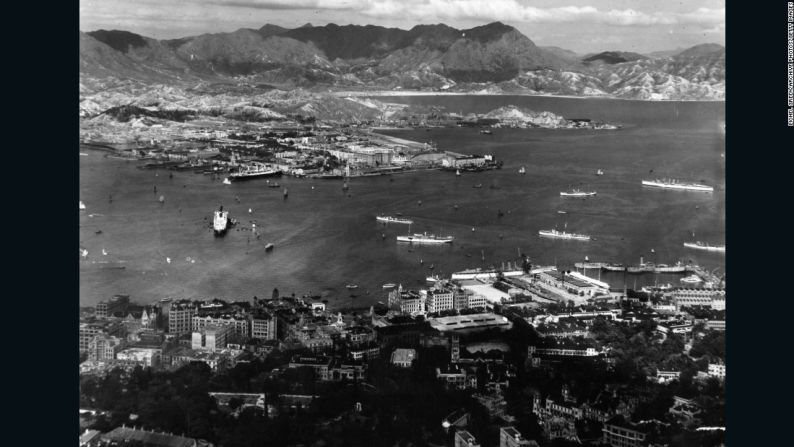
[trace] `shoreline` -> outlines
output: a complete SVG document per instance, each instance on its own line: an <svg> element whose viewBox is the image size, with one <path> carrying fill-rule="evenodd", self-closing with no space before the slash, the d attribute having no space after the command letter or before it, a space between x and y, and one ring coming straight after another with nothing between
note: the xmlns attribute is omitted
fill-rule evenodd
<svg viewBox="0 0 794 447"><path fill-rule="evenodd" d="M621 98L608 95L592 96L561 95L514 92L503 92L499 93L491 92L442 92L428 91L406 90L377 90L373 91L335 91L328 93L333 96L340 97L398 97L421 96L521 96L547 98L586 99L600 99L645 102L725 102L725 99L643 99Z"/></svg>

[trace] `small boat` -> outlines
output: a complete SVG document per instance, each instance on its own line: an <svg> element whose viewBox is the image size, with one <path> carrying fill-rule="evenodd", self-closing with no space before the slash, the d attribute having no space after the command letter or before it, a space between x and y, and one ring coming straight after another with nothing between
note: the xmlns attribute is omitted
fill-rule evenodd
<svg viewBox="0 0 794 447"><path fill-rule="evenodd" d="M680 281L686 283L698 283L703 281L700 277L695 274L691 275L681 279Z"/></svg>
<svg viewBox="0 0 794 447"><path fill-rule="evenodd" d="M567 212L562 210L558 210L557 213L560 214L567 214Z"/></svg>
<svg viewBox="0 0 794 447"><path fill-rule="evenodd" d="M171 259L170 257L166 257L166 261L169 265L171 263Z"/></svg>
<svg viewBox="0 0 794 447"><path fill-rule="evenodd" d="M161 204L165 202L165 197L162 195L161 195L158 200Z"/></svg>
<svg viewBox="0 0 794 447"><path fill-rule="evenodd" d="M286 198L288 197L288 190L285 188L283 192L283 197Z"/></svg>
<svg viewBox="0 0 794 447"><path fill-rule="evenodd" d="M79 201L79 209L81 210L85 210L87 209L85 204L81 201Z"/></svg>
<svg viewBox="0 0 794 447"><path fill-rule="evenodd" d="M462 175L460 174L460 170L458 170L460 169L456 170L456 176L460 177L458 176Z"/></svg>
<svg viewBox="0 0 794 447"><path fill-rule="evenodd" d="M274 247L274 244L270 243L268 243L267 245L266 243L265 250L268 251L272 251Z"/></svg>
<svg viewBox="0 0 794 447"><path fill-rule="evenodd" d="M99 230L95 231L95 234L98 235L103 233L102 230Z"/></svg>
<svg viewBox="0 0 794 447"><path fill-rule="evenodd" d="M270 188L279 188L280 186L280 184L276 182L274 183L269 183L268 186Z"/></svg>
<svg viewBox="0 0 794 447"><path fill-rule="evenodd" d="M655 253L655 251L652 247L650 250L651 253Z"/></svg>
<svg viewBox="0 0 794 447"><path fill-rule="evenodd" d="M573 189L572 191L566 192L560 192L560 196L567 197L582 197L595 196L597 193L594 191L582 191L578 189Z"/></svg>
<svg viewBox="0 0 794 447"><path fill-rule="evenodd" d="M378 215L380 216L376 216L376 220L379 221L386 223L394 223L409 224L409 225L413 223L413 220L404 218L381 215Z"/></svg>
<svg viewBox="0 0 794 447"><path fill-rule="evenodd" d="M252 214L252 210L250 207L248 210L249 215L251 212Z"/></svg>
<svg viewBox="0 0 794 447"><path fill-rule="evenodd" d="M231 183L230 179L227 177L226 179L225 177L222 183L226 185L230 185Z"/></svg>
<svg viewBox="0 0 794 447"><path fill-rule="evenodd" d="M81 152L78 154L81 156L86 156L89 154Z"/></svg>
<svg viewBox="0 0 794 447"><path fill-rule="evenodd" d="M596 173L596 175L600 176L604 174L603 170L602 169L598 169Z"/></svg>
<svg viewBox="0 0 794 447"><path fill-rule="evenodd" d="M440 281L440 277L437 275L426 276L426 282L433 283Z"/></svg>
<svg viewBox="0 0 794 447"><path fill-rule="evenodd" d="M81 248L80 251L80 256L84 258L86 258L88 256L88 252L87 249Z"/></svg>
<svg viewBox="0 0 794 447"><path fill-rule="evenodd" d="M434 264L431 264L429 267L429 269L433 270L434 268Z"/></svg>
<svg viewBox="0 0 794 447"><path fill-rule="evenodd" d="M393 283L385 283L387 284L383 284L382 287L384 289L389 289L394 288L397 286Z"/></svg>
<svg viewBox="0 0 794 447"><path fill-rule="evenodd" d="M478 188L476 189L482 188L482 184L480 183L473 185L473 188Z"/></svg>
<svg viewBox="0 0 794 447"><path fill-rule="evenodd" d="M350 296L349 294L350 298L356 298L359 296L355 294L350 294Z"/></svg>
<svg viewBox="0 0 794 447"><path fill-rule="evenodd" d="M348 284L347 283L346 288L351 290L360 287L356 284Z"/></svg>
<svg viewBox="0 0 794 447"><path fill-rule="evenodd" d="M480 133L483 134L488 135L492 135L493 132L489 130L481 130Z"/></svg>
<svg viewBox="0 0 794 447"><path fill-rule="evenodd" d="M526 170L524 166L523 166L518 170L519 174L525 174L526 172Z"/></svg>
<svg viewBox="0 0 794 447"><path fill-rule="evenodd" d="M102 254L106 256L108 254L106 250L103 248L102 250Z"/></svg>

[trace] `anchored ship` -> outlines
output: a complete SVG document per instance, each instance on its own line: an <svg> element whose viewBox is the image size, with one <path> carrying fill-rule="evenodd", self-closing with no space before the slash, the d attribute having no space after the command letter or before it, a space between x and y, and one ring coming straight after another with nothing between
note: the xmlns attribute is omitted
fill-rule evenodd
<svg viewBox="0 0 794 447"><path fill-rule="evenodd" d="M380 216L376 216L376 220L382 222L391 223L412 224L413 222L412 220L403 218L389 216L381 215Z"/></svg>
<svg viewBox="0 0 794 447"><path fill-rule="evenodd" d="M277 169L270 167L261 163L254 162L247 166L241 167L239 171L231 174L228 178L232 181L248 180L249 179L273 176L279 175L281 172Z"/></svg>
<svg viewBox="0 0 794 447"><path fill-rule="evenodd" d="M86 205L81 201L79 201L79 209L82 210L86 210Z"/></svg>
<svg viewBox="0 0 794 447"><path fill-rule="evenodd" d="M559 231L555 229L549 230L540 230L538 235L542 236L555 238L577 240L588 241L592 238L588 235L573 233L569 233L565 231Z"/></svg>
<svg viewBox="0 0 794 447"><path fill-rule="evenodd" d="M642 180L642 185L645 186L667 189L683 190L707 192L713 192L713 187L701 184L684 182L673 179L658 179L654 180Z"/></svg>
<svg viewBox="0 0 794 447"><path fill-rule="evenodd" d="M597 193L594 191L582 191L578 189L573 189L572 191L568 192L560 192L560 196L567 197L582 197L595 196Z"/></svg>
<svg viewBox="0 0 794 447"><path fill-rule="evenodd" d="M686 283L698 283L703 281L700 277L694 274L691 275L681 279L680 281Z"/></svg>
<svg viewBox="0 0 794 447"><path fill-rule="evenodd" d="M685 242L683 245L688 248L700 249L701 250L720 252L725 252L725 246L723 245L715 246L699 241L693 243L691 242Z"/></svg>
<svg viewBox="0 0 794 447"><path fill-rule="evenodd" d="M215 236L223 236L226 232L230 226L230 220L228 215L228 211L223 211L223 205L218 210L214 212L213 227L214 232Z"/></svg>
<svg viewBox="0 0 794 447"><path fill-rule="evenodd" d="M452 243L454 239L452 236L438 236L431 234L426 233L401 236L397 236L397 241L400 242L420 243L435 244Z"/></svg>
<svg viewBox="0 0 794 447"><path fill-rule="evenodd" d="M519 170L518 172L521 174L525 174L526 172L526 170L524 166L522 166Z"/></svg>

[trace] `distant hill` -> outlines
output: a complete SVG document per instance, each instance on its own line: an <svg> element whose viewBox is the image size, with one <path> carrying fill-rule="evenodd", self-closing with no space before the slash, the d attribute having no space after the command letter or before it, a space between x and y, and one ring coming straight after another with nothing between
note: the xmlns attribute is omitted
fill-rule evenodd
<svg viewBox="0 0 794 447"><path fill-rule="evenodd" d="M200 80L232 86L241 82L285 88L325 86L346 89L404 89L610 96L649 99L720 99L724 93L724 46L713 44L698 45L664 58L653 58L632 52L610 51L583 56L557 47L540 47L512 26L495 22L467 29L457 29L444 24L418 25L408 30L370 25L305 25L291 30L268 23L257 29L241 29L233 32L206 34L175 39L157 40L122 30L100 30L80 34L80 79L97 80L96 85L104 85L102 79L132 80L145 83L185 84Z"/></svg>

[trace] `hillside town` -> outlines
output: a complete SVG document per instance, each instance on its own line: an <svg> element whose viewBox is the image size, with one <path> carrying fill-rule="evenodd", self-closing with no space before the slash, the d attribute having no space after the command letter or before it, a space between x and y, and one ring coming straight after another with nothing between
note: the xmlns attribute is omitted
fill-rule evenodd
<svg viewBox="0 0 794 447"><path fill-rule="evenodd" d="M331 309L317 296L282 296L276 289L266 298L254 297L242 301L190 298L165 298L153 305L136 304L130 296L116 295L91 308L80 309L81 445L194 445L364 445L501 446L593 445L628 446L720 445L724 442L725 320L725 290L720 288L618 289L584 275L525 263L518 269L468 270L419 288L396 286L377 305L359 309Z"/></svg>

